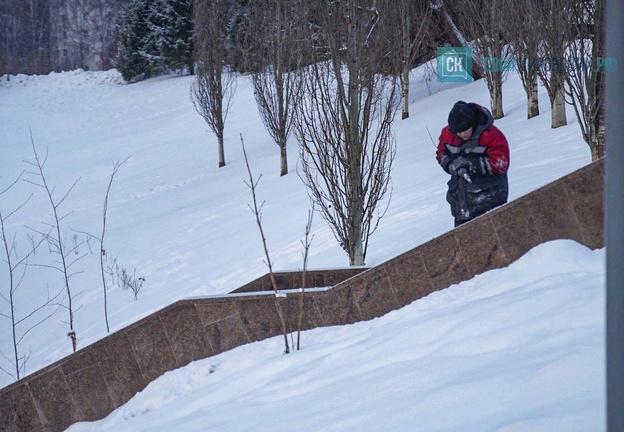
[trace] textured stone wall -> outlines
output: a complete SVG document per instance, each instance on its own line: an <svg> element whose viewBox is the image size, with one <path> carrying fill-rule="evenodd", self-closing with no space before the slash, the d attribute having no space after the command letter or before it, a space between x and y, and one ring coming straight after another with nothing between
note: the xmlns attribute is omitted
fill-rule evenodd
<svg viewBox="0 0 624 432"><path fill-rule="evenodd" d="M327 270L310 270L306 271L306 288L323 287L330 287L335 285L366 270L366 267L355 267L351 268ZM302 275L300 271L291 271L289 272L275 272L274 277L278 290L291 289L301 287L302 281ZM265 291L272 291L273 289L269 275L267 274L231 292L232 293L243 293Z"/></svg>
<svg viewBox="0 0 624 432"><path fill-rule="evenodd" d="M0 431L49 432L62 431L75 422L101 419L126 402L150 382L170 370L184 366L192 361L208 357L244 344L280 334L281 328L269 278L266 275L237 290L237 295L178 302L123 329L5 388L0 391ZM306 278L308 287L330 286L362 272L365 268L310 271ZM301 272L282 272L275 275L279 289L291 289L300 286ZM298 310L298 299L291 295L281 300L289 320L288 327L295 330ZM305 299L306 308L305 329L323 325L318 314L313 312L312 301L310 297ZM252 290L267 293L256 295L243 294Z"/></svg>
<svg viewBox="0 0 624 432"><path fill-rule="evenodd" d="M51 432L62 431L74 422L101 419L126 402L151 381L168 371L247 343L279 335L281 330L275 301L280 301L287 314L289 331L295 330L299 295L291 294L278 300L273 296L260 293L180 301L1 390L0 395L0 431ZM573 239L593 249L604 247L603 227L604 215L604 160L601 160L439 237L370 269L311 271L308 286L332 286L330 290L306 293L304 329L346 324L377 317L408 304L432 292L465 280L485 271L506 266L540 243L556 239ZM239 289L237 293L270 290L269 277L265 276ZM300 276L297 272L279 274L279 288L297 287Z"/></svg>

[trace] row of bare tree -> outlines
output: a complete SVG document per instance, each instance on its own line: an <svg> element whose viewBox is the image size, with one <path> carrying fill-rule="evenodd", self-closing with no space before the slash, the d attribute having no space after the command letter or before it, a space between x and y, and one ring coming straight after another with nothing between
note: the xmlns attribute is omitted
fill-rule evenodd
<svg viewBox="0 0 624 432"><path fill-rule="evenodd" d="M363 265L369 236L374 232L383 213L380 206L389 193L391 167L395 151L395 141L390 128L398 105L399 92L397 71L405 71L401 76L407 90L410 69L424 35L424 23L413 30L409 23L427 21L428 10L414 8L416 2L401 2L413 19L402 21L410 38L398 38L390 2L338 2L314 1L258 0L250 3L254 20L250 22L248 42L245 47L249 65L254 68L251 78L259 111L266 127L280 151L280 175L288 174L287 141L293 132L300 144L301 176L315 205L332 228L337 239L349 256L350 265ZM191 99L218 138L220 167L225 165L223 134L225 119L235 86L232 74L226 73L223 55L226 45L227 0L195 2L197 77L191 89ZM394 47L403 43L400 53ZM406 101L404 117L408 116Z"/></svg>
<svg viewBox="0 0 624 432"><path fill-rule="evenodd" d="M538 82L542 83L550 97L553 129L566 124L565 103L573 106L594 159L604 155L603 97L604 68L595 67L603 52L603 0L588 2L580 0L467 0L460 2L420 0L337 0L328 1L256 0L248 3L246 34L240 38L261 118L280 151L280 175L288 174L287 141L292 133L298 142L301 166L299 172L313 202L348 255L350 265L364 265L369 238L387 208L391 188L390 175L396 146L391 127L397 109L402 109L402 119L409 117L409 72L417 64L431 59L434 47L440 45L466 46L472 48L475 77L485 79L491 98L491 110L495 118L503 117L503 86L511 60L527 92L527 118L539 115ZM227 70L228 30L231 2L227 0L196 0L194 6L197 76L191 88L191 99L217 137L220 167L225 166L224 135L225 121L235 89L235 76ZM552 67L567 60L568 68Z"/></svg>
<svg viewBox="0 0 624 432"><path fill-rule="evenodd" d="M509 71L512 67L521 78L527 97L527 117L531 118L539 114L538 83L542 83L548 94L551 107L551 127L556 128L567 124L565 107L566 103L572 106L581 128L583 138L590 148L593 161L604 156L604 75L609 65L604 58L604 0L587 1L581 0L483 0L477 1L447 2L453 15L459 18L459 28L471 37L469 45L473 50L474 59L478 62L491 97L491 110L494 118L503 118L503 84Z"/></svg>

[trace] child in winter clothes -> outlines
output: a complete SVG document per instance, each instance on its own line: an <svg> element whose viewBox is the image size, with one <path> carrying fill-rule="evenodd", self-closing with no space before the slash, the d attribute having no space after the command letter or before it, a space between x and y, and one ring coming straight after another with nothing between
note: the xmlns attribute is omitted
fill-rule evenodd
<svg viewBox="0 0 624 432"><path fill-rule="evenodd" d="M507 202L508 190L509 146L504 134L493 124L494 120L488 109L477 104L458 101L450 111L447 126L442 129L436 153L436 158L443 169L452 176L448 183L447 200L451 207L451 213L455 220L455 226L459 226L490 210Z"/></svg>

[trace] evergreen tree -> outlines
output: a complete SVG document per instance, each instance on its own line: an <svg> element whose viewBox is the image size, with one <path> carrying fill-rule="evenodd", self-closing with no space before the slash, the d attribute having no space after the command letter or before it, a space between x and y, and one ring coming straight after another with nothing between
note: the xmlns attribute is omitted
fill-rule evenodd
<svg viewBox="0 0 624 432"><path fill-rule="evenodd" d="M115 65L126 81L130 81L140 76L145 76L149 74L149 65L147 59L143 54L144 50L144 41L149 31L147 18L149 10L149 4L152 0L131 0L123 11L121 21L118 30L118 52Z"/></svg>
<svg viewBox="0 0 624 432"><path fill-rule="evenodd" d="M251 35L251 24L252 20L251 13L251 6L248 0L228 0L228 16L226 28L226 63L234 70L240 72L257 71L257 65L253 65L254 60L252 55L250 55L250 51L254 51L255 47L255 41Z"/></svg>
<svg viewBox="0 0 624 432"><path fill-rule="evenodd" d="M119 40L116 66L126 81L131 81L137 79L147 78L169 70L178 70L186 68L192 72L193 68L193 49L192 0L131 0L122 15L122 22L119 28Z"/></svg>
<svg viewBox="0 0 624 432"><path fill-rule="evenodd" d="M193 23L192 19L193 11L193 0L163 0L165 4L161 12L165 23L161 43L161 50L168 68L172 70L181 70L186 68L191 73L193 73Z"/></svg>
<svg viewBox="0 0 624 432"><path fill-rule="evenodd" d="M145 18L148 31L147 31L142 40L142 49L141 54L145 59L148 65L146 77L154 76L165 71L165 61L162 49L165 44L167 22L165 13L163 11L167 9L168 0L147 0L148 7L148 11Z"/></svg>

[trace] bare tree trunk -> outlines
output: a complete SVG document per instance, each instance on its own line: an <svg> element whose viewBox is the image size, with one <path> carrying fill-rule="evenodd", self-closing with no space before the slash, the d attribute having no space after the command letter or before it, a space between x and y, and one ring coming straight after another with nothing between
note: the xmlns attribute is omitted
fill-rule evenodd
<svg viewBox="0 0 624 432"><path fill-rule="evenodd" d="M556 64L563 59L569 42L566 35L570 26L569 17L566 16L566 10L563 6L562 2L567 0L551 0L553 1L534 4L532 11L532 19L535 23L535 30L540 36L540 42L538 46L538 62L530 66L537 71L539 77L547 91L551 106L551 128L557 128L568 124L565 108L564 82L566 81L566 72Z"/></svg>
<svg viewBox="0 0 624 432"><path fill-rule="evenodd" d="M556 128L567 125L567 117L565 107L565 98L563 85L557 72L550 73L540 69L539 75L547 91L549 98L551 109L551 128Z"/></svg>
<svg viewBox="0 0 624 432"><path fill-rule="evenodd" d="M223 127L222 127L218 130L217 134L218 138L218 167L220 168L225 166L226 164L225 158L224 143L224 138Z"/></svg>
<svg viewBox="0 0 624 432"><path fill-rule="evenodd" d="M392 7L397 9L396 15L398 15L399 22L395 25L391 20L390 29L391 33L397 33L396 40L398 59L400 67L398 71L400 75L401 91L401 103L402 119L409 118L409 77L410 71L421 49L432 14L432 8L427 1L400 0L398 1L393 1ZM393 16L396 14L392 13L389 15Z"/></svg>
<svg viewBox="0 0 624 432"><path fill-rule="evenodd" d="M364 265L364 255L362 243L363 197L361 188L362 180L361 164L362 158L362 144L360 138L360 93L359 86L361 68L358 41L358 22L355 18L348 21L347 51L348 55L347 62L348 76L348 134L346 143L349 156L349 172L348 177L350 186L349 190L350 194L348 210L349 214L348 235L350 252L349 257L351 266L357 266ZM357 12L355 2L351 2L350 16L355 17Z"/></svg>
<svg viewBox="0 0 624 432"><path fill-rule="evenodd" d="M288 174L288 166L287 151L287 147L285 141L284 143L280 145L280 176L283 176Z"/></svg>
<svg viewBox="0 0 624 432"><path fill-rule="evenodd" d="M109 196L114 178L119 169L128 159L127 157L124 161L118 161L113 164L113 169L109 181L105 196L102 214L102 229L100 238L98 239L100 246L100 266L103 289L104 309L104 315L107 332L110 332L110 328L109 324L108 315L107 289L105 265L105 261L106 251L104 243L105 238Z"/></svg>
<svg viewBox="0 0 624 432"><path fill-rule="evenodd" d="M605 156L606 155L605 136L605 78L604 73L599 75L598 92L596 96L597 112L594 121L595 138L593 142L595 143L592 147L592 160L596 160Z"/></svg>
<svg viewBox="0 0 624 432"><path fill-rule="evenodd" d="M409 15L409 4L401 0L400 4L402 7L400 11L401 28L400 39L402 43L401 58L402 56L401 75L401 106L402 114L401 118L405 119L409 118L409 77L411 66L411 61L412 57L408 51L410 46L411 26L412 19Z"/></svg>
<svg viewBox="0 0 624 432"><path fill-rule="evenodd" d="M538 4L541 0L524 0L519 2L514 0L504 0L503 6L508 16L524 18L521 20L513 19L506 22L502 29L505 39L509 41L515 65L515 69L522 82L527 98L527 118L531 119L539 114L538 83L538 77L535 62L538 56L538 48L542 42L543 28L543 19L540 15Z"/></svg>
<svg viewBox="0 0 624 432"><path fill-rule="evenodd" d="M297 332L296 350L300 350L301 331L304 317L305 290L307 286L306 282L307 266L309 250L314 237L310 238L310 234L311 230L314 212L314 205L308 213L307 223L305 229L305 237L302 243L303 247L304 247L303 258L302 279L299 300L299 310Z"/></svg>
<svg viewBox="0 0 624 432"><path fill-rule="evenodd" d="M410 67L404 67L402 71L401 90L402 119L409 118L409 87L410 83L409 81Z"/></svg>
<svg viewBox="0 0 624 432"><path fill-rule="evenodd" d="M495 79L496 81L492 83L492 92L491 90L490 98L492 113L494 119L499 119L504 117L503 106L502 78L498 73Z"/></svg>
<svg viewBox="0 0 624 432"><path fill-rule="evenodd" d="M602 148L596 145L590 147L591 154L592 158L592 162L604 156L604 147ZM590 139L593 143L597 143L598 141L598 134L593 130L592 130L590 135Z"/></svg>
<svg viewBox="0 0 624 432"><path fill-rule="evenodd" d="M535 76L530 86L525 88L527 95L527 119L530 119L539 115L539 110L538 87L537 76Z"/></svg>
<svg viewBox="0 0 624 432"><path fill-rule="evenodd" d="M562 84L553 89L553 95L549 94L551 103L551 128L556 128L567 125L567 117L565 108L566 102L565 104L564 90Z"/></svg>

